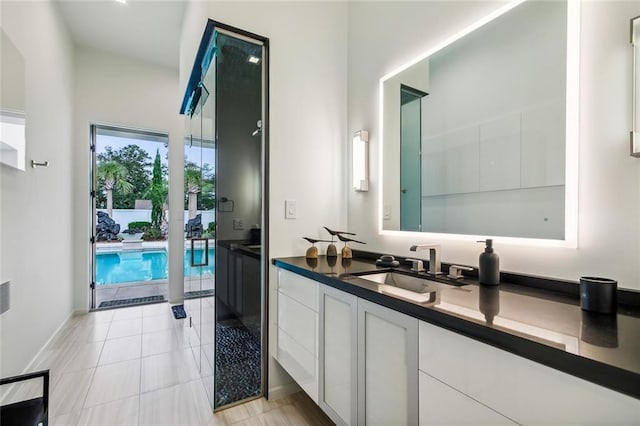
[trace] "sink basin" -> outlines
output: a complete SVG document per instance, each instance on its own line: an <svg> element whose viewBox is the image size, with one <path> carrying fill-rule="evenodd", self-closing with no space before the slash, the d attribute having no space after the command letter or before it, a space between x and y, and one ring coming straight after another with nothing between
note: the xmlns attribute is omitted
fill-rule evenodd
<svg viewBox="0 0 640 426"><path fill-rule="evenodd" d="M374 285L376 290L381 293L390 295L414 302L421 303L436 302L436 294L435 287L429 285L429 281L422 278L415 277L395 272L382 272L380 273L374 273L359 275L357 277L370 283L369 286Z"/></svg>

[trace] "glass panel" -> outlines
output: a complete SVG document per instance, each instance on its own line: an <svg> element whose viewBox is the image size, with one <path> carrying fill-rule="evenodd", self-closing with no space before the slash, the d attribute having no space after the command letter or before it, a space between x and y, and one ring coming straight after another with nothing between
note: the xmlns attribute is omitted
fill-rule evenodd
<svg viewBox="0 0 640 426"><path fill-rule="evenodd" d="M262 222L262 132L257 123L262 119L262 99L263 57L262 46L226 32L216 30L216 61L209 69L215 68L216 98L216 126L217 156L216 181L218 205L218 217L216 241L216 281L215 400L213 405L217 408L248 398L260 395L262 391L261 327L262 315L262 239L260 230ZM211 81L208 73L205 81Z"/></svg>
<svg viewBox="0 0 640 426"><path fill-rule="evenodd" d="M212 136L213 122L210 106L215 103L203 85L198 90L198 100L189 122L189 135L186 141L184 174L185 188L184 223L185 240L184 249L184 276L185 306L190 319L189 341L199 370L211 401L213 400L213 378L214 304L213 300L215 277L215 228L214 177L215 150Z"/></svg>

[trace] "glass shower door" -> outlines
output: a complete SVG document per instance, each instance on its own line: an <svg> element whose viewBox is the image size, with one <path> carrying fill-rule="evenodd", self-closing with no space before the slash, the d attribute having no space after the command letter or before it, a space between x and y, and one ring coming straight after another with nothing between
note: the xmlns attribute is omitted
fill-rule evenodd
<svg viewBox="0 0 640 426"><path fill-rule="evenodd" d="M184 169L185 197L184 229L185 233L184 256L184 284L185 306L189 317L190 337L190 345L201 377L211 400L213 394L214 304L213 300L215 283L215 228L214 175L215 153L213 130L212 107L215 103L204 85L198 87L199 97L189 121L189 134L185 146L185 165Z"/></svg>
<svg viewBox="0 0 640 426"><path fill-rule="evenodd" d="M263 43L227 28L216 28L213 35L217 54L212 62L215 69L217 152L216 183L219 196L216 259L216 289L215 393L214 408L219 409L263 394L263 293L264 253L262 229L264 225L263 200L264 182L263 178L265 105L264 89L265 69L265 51Z"/></svg>

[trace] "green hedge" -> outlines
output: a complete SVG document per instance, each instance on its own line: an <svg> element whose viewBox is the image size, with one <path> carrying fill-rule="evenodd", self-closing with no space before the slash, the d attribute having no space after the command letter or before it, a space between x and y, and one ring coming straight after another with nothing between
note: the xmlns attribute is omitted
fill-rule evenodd
<svg viewBox="0 0 640 426"><path fill-rule="evenodd" d="M163 240L164 239L160 230L155 228L152 228L144 232L142 238L145 241Z"/></svg>
<svg viewBox="0 0 640 426"><path fill-rule="evenodd" d="M135 222L130 222L128 225L128 229L131 230L136 230L141 232L145 232L149 230L151 226L151 222L145 221L133 221Z"/></svg>

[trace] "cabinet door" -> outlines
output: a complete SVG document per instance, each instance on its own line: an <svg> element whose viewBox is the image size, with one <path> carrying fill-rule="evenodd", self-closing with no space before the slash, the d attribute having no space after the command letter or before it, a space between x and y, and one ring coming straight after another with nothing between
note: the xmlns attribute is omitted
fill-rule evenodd
<svg viewBox="0 0 640 426"><path fill-rule="evenodd" d="M418 320L381 306L359 299L358 308L358 425L401 425L418 423Z"/></svg>
<svg viewBox="0 0 640 426"><path fill-rule="evenodd" d="M491 409L425 373L420 370L419 375L419 413L421 426L432 425L514 425L517 424Z"/></svg>
<svg viewBox="0 0 640 426"><path fill-rule="evenodd" d="M352 295L321 284L320 288L319 313L319 405L337 425L355 425L357 421L357 298Z"/></svg>
<svg viewBox="0 0 640 426"><path fill-rule="evenodd" d="M261 279L260 260L249 256L244 256L243 265L242 295L243 299L242 303L243 309L243 313L245 317L253 317L260 315L261 305Z"/></svg>
<svg viewBox="0 0 640 426"><path fill-rule="evenodd" d="M229 251L227 248L220 245L216 245L215 253L216 259L215 257L216 272L215 295L218 302L221 302L228 306L229 300L228 291L229 293L229 266L228 268Z"/></svg>

